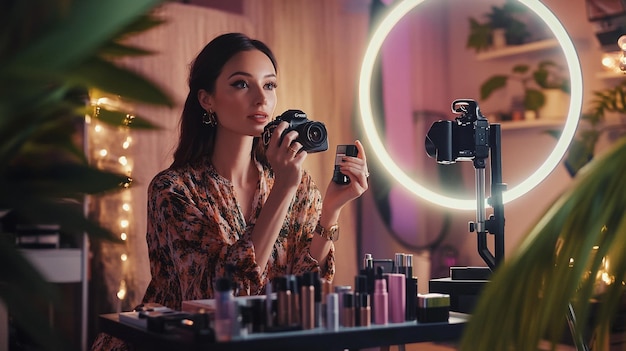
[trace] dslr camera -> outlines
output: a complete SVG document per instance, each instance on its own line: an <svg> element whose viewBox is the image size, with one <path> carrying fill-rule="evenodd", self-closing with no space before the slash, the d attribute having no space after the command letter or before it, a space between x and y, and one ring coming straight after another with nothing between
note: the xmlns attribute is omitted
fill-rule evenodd
<svg viewBox="0 0 626 351"><path fill-rule="evenodd" d="M455 100L452 104L452 111L457 114L461 114L453 121L440 121L434 122L427 134L425 142L425 147L428 155L436 160L439 164L450 164L459 161L466 161L473 160L475 164L483 164L485 158L489 157L489 149L490 145L489 136L489 122L482 114L475 100L468 99Z"/></svg>
<svg viewBox="0 0 626 351"><path fill-rule="evenodd" d="M262 135L262 141L266 148L269 145L270 139L273 132L280 122L285 121L289 123L288 128L284 131L282 136L289 131L294 130L298 132L298 136L295 141L299 142L303 147L302 149L310 153L314 153L328 150L328 137L325 125L321 122L308 120L305 112L298 110L291 109L286 111L272 121L266 126Z"/></svg>

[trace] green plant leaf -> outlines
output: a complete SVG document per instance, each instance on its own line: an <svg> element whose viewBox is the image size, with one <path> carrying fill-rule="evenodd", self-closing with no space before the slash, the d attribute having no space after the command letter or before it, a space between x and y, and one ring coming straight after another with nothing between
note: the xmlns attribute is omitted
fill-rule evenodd
<svg viewBox="0 0 626 351"><path fill-rule="evenodd" d="M609 151L593 160L578 173L572 186L550 207L508 258L494 273L491 280L483 290L461 341L461 350L497 350L536 351L541 340L548 340L554 345L560 341L565 327L564 319L569 303L573 304L578 322L578 333L604 325L609 325L615 313L618 299L624 292L623 284L626 264L623 253L626 248L626 219L622 212L626 205L626 184L622 176L626 171L626 163L622 157L626 151L626 139L620 139ZM601 284L602 290L598 290L600 281L595 278L603 276L613 277L615 283ZM600 306L595 318L589 318L597 300ZM612 263L608 268L601 263L605 260ZM494 311L507 311L504 316Z"/></svg>
<svg viewBox="0 0 626 351"><path fill-rule="evenodd" d="M492 27L488 24L482 24L475 19L470 17L469 19L470 27L470 33L467 40L466 47L475 49L476 52L480 52L485 50L489 48L492 42Z"/></svg>
<svg viewBox="0 0 626 351"><path fill-rule="evenodd" d="M35 42L27 48L15 55L10 65L26 67L39 67L50 71L66 69L81 62L86 59L102 45L119 33L122 28L131 24L137 17L137 13L147 13L163 0L109 0L105 2L94 0L70 1L65 15L50 26L48 31ZM84 35L85 30L89 30L89 35Z"/></svg>
<svg viewBox="0 0 626 351"><path fill-rule="evenodd" d="M531 110L535 111L542 107L545 103L545 96L540 90L534 89L526 89L524 100L524 105L527 110Z"/></svg>
<svg viewBox="0 0 626 351"><path fill-rule="evenodd" d="M480 95L482 100L488 99L494 91L503 87L507 84L508 76L504 75L495 75L490 78L480 86Z"/></svg>
<svg viewBox="0 0 626 351"><path fill-rule="evenodd" d="M120 68L111 63L101 59L96 58L92 58L82 63L75 66L77 67L70 72L69 79L77 84L95 87L112 94L124 96L127 100L140 101L151 104L173 106L173 103L168 95L163 92L160 88L153 83L139 75L126 69Z"/></svg>

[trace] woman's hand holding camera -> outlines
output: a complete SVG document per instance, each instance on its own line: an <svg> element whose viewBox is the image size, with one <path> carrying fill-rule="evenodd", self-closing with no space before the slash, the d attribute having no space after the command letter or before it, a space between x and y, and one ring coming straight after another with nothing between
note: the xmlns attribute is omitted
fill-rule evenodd
<svg viewBox="0 0 626 351"><path fill-rule="evenodd" d="M303 167L303 163L307 155L306 151L302 150L302 145L296 141L299 132L292 130L283 135L283 132L288 128L289 123L282 121L276 128L272 134L266 153L269 162L275 174L275 184L297 188L302 178Z"/></svg>

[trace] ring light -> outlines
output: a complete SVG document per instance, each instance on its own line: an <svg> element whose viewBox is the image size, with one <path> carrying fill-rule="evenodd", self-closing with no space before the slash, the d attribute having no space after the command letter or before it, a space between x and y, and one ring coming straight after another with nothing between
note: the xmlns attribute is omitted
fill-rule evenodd
<svg viewBox="0 0 626 351"><path fill-rule="evenodd" d="M372 74L376 58L385 39L397 23L411 10L420 4L425 0L403 0L394 7L382 21L375 31L369 43L362 63L359 81L359 107L364 130L375 155L394 179L417 196L434 204L453 209L471 210L476 209L476 200L469 200L450 197L434 192L423 186L410 177L396 164L388 153L378 134L374 121L370 98ZM571 87L569 109L566 122L561 135L554 149L545 161L538 169L522 182L509 190L503 192L503 203L507 203L523 195L535 187L547 177L559 164L575 134L582 106L582 74L577 53L571 39L558 19L547 7L537 0L518 0L534 12L545 22L557 39L564 53L570 76Z"/></svg>

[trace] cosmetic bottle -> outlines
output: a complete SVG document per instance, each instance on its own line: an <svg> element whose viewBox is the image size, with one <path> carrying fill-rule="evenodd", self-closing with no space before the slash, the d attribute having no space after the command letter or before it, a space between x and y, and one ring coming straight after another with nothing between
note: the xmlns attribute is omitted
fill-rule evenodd
<svg viewBox="0 0 626 351"><path fill-rule="evenodd" d="M360 326L370 326L371 324L371 312L370 295L366 293L364 293L360 295L360 311L359 316L360 320L358 324Z"/></svg>
<svg viewBox="0 0 626 351"><path fill-rule="evenodd" d="M215 300L215 328L216 340L221 342L230 341L233 333L233 326L235 321L234 310L234 299L231 280L227 278L219 278L216 282L215 291L216 289Z"/></svg>
<svg viewBox="0 0 626 351"><path fill-rule="evenodd" d="M326 329L329 331L339 331L339 297L337 293L328 293L326 296Z"/></svg>
<svg viewBox="0 0 626 351"><path fill-rule="evenodd" d="M346 292L343 297L342 320L342 325L345 327L355 327L355 313L354 294L350 292Z"/></svg>
<svg viewBox="0 0 626 351"><path fill-rule="evenodd" d="M371 254L365 254L363 265L363 267L360 272L360 275L365 275L367 278L367 293L373 296L374 290L375 271L374 266L374 260Z"/></svg>
<svg viewBox="0 0 626 351"><path fill-rule="evenodd" d="M297 277L294 275L287 275L288 284L288 288L291 292L290 297L291 301L290 306L291 304L291 315L288 323L292 326L296 325L300 325L300 316L301 312L300 308L301 304L299 291L300 291Z"/></svg>
<svg viewBox="0 0 626 351"><path fill-rule="evenodd" d="M301 294L301 319L302 329L306 330L315 328L315 314L314 279L312 273L308 272L303 274L302 279Z"/></svg>
<svg viewBox="0 0 626 351"><path fill-rule="evenodd" d="M406 267L405 275L406 277L406 304L405 321L413 321L417 319L417 307L418 281L417 277L413 277L413 254L407 254L404 256L405 262L404 266Z"/></svg>
<svg viewBox="0 0 626 351"><path fill-rule="evenodd" d="M361 307L360 302L361 304L361 295L367 295L367 277L363 275L356 275L355 278L354 302L355 314L355 320L356 326L360 326L360 322L361 320L360 315Z"/></svg>
<svg viewBox="0 0 626 351"><path fill-rule="evenodd" d="M374 306L374 324L386 325L388 322L388 294L387 290L386 281L383 275L384 271L382 267L378 265L375 280L375 286L373 306Z"/></svg>
<svg viewBox="0 0 626 351"><path fill-rule="evenodd" d="M314 288L314 325L316 328L323 327L323 320L322 297L322 280L320 279L319 272L312 272L312 276Z"/></svg>
<svg viewBox="0 0 626 351"><path fill-rule="evenodd" d="M406 270L405 263L405 254L401 253L395 253L395 262L394 260L395 266L394 264L395 270L391 273L394 273L405 274Z"/></svg>
<svg viewBox="0 0 626 351"><path fill-rule="evenodd" d="M334 289L335 293L337 293L338 297L338 307L340 311L339 313L340 317L339 318L339 322L340 326L344 326L342 317L343 315L343 307L344 305L343 300L345 293L351 292L352 288L351 286L343 285L338 285L340 286L335 286Z"/></svg>
<svg viewBox="0 0 626 351"><path fill-rule="evenodd" d="M406 277L404 274L396 273L386 274L389 285L388 291L389 297L389 322L394 323L401 323L405 321L406 307Z"/></svg>
<svg viewBox="0 0 626 351"><path fill-rule="evenodd" d="M277 295L277 326L282 327L289 326L289 322L291 314L291 292L288 288L288 282L286 277L283 276L275 278L275 283Z"/></svg>

